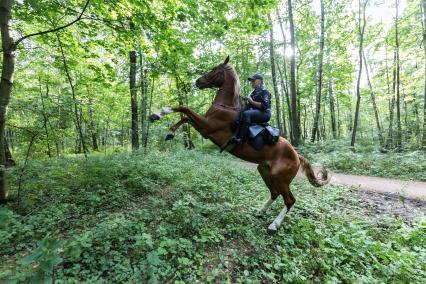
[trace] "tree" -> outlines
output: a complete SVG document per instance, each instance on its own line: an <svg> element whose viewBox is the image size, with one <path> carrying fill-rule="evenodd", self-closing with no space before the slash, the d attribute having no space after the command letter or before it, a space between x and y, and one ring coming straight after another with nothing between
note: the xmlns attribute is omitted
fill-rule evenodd
<svg viewBox="0 0 426 284"><path fill-rule="evenodd" d="M324 43L324 38L325 30L324 25L325 19L324 4L324 0L320 0L321 12L321 25L320 47L318 63L317 83L316 104L316 108L313 128L312 133L311 141L314 142L317 137L317 135L319 136L318 128L318 124L321 108L321 94L322 90L323 72L323 65Z"/></svg>
<svg viewBox="0 0 426 284"><path fill-rule="evenodd" d="M395 80L396 78L395 87L396 96L397 118L397 134L396 145L399 151L401 149L402 145L402 138L401 119L400 86L400 67L399 44L398 27L399 9L399 0L395 0L395 43L396 65L396 75Z"/></svg>
<svg viewBox="0 0 426 284"><path fill-rule="evenodd" d="M423 122L423 130L422 147L425 152L426 150L426 0L422 0L423 14L423 38L424 58L424 93Z"/></svg>
<svg viewBox="0 0 426 284"><path fill-rule="evenodd" d="M141 106L140 110L141 124L141 142L144 148L147 144L147 104L148 96L147 91L148 93L147 86L147 69L144 65L143 59L143 55L141 50L139 50L140 64L140 71L141 85L140 83L141 89Z"/></svg>
<svg viewBox="0 0 426 284"><path fill-rule="evenodd" d="M284 129L286 129L285 108L285 104L287 103L288 110L288 114L289 128L291 129L292 118L291 113L289 94L288 87L287 67L286 52L287 42L286 37L283 26L283 21L279 16L279 12L277 9L276 12L278 19L281 32L283 39L283 54L282 58L283 62L282 64L282 68L281 69L279 64L277 67L280 74L280 79L283 91L284 91L284 96L282 101L283 115L283 119Z"/></svg>
<svg viewBox="0 0 426 284"><path fill-rule="evenodd" d="M328 86L329 96L330 114L331 125L333 137L335 139L337 138L337 134L336 117L335 106L333 90L331 81L329 81L329 88Z"/></svg>
<svg viewBox="0 0 426 284"><path fill-rule="evenodd" d="M89 4L89 0L87 0L81 12L76 19L62 26L56 27L56 28L34 33L31 33L20 38L16 41L13 40L10 29L10 25L12 10L14 4L14 0L0 0L0 24L2 44L3 62L0 86L0 165L6 165L5 136L6 115L12 90L14 73L15 71L15 53L20 43L26 39L33 37L59 31L69 27L79 21L80 21ZM2 167L0 170L0 202L6 202L8 194L5 171Z"/></svg>
<svg viewBox="0 0 426 284"><path fill-rule="evenodd" d="M280 130L284 135L285 136L286 134L282 125L281 120L281 109L276 76L275 55L274 47L273 24L272 20L270 15L268 15L268 19L270 24L270 34L269 49L270 53L271 69L271 73L272 77L276 109L276 115L278 127Z"/></svg>
<svg viewBox="0 0 426 284"><path fill-rule="evenodd" d="M83 132L82 126L81 111L79 113L78 106L78 102L77 100L75 87L73 81L71 77L70 71L68 67L67 61L64 53L62 41L61 41L59 33L56 33L57 38L60 50L67 79L69 83L71 90L73 102L76 128L79 135L79 146L80 144L84 154L84 155L87 159L87 150L84 137ZM81 105L80 103L80 107L81 109Z"/></svg>
<svg viewBox="0 0 426 284"><path fill-rule="evenodd" d="M372 104L376 122L377 129L379 140L381 146L384 146L384 140L380 123L379 114L376 102L375 94L373 90L372 84L370 79L367 61L366 59L365 52L363 52L363 58L365 65L367 80L370 91L370 96Z"/></svg>
<svg viewBox="0 0 426 284"><path fill-rule="evenodd" d="M361 98L360 91L360 83L362 71L363 63L363 56L362 58L363 51L363 47L364 35L366 23L366 18L365 13L368 0L366 0L361 6L361 0L358 1L359 6L358 11L358 22L359 44L359 53L358 51L359 59L359 68L357 81L356 92L356 96L357 96L355 112L354 122L353 131L352 129L351 147L354 148L355 146L356 133L357 131L359 118L360 102ZM361 10L362 12L362 19L361 16Z"/></svg>
<svg viewBox="0 0 426 284"><path fill-rule="evenodd" d="M135 50L131 50L129 53L129 60L130 64L129 79L130 90L131 100L131 138L132 150L135 151L139 148L138 122L138 108L136 80L136 63L137 59Z"/></svg>
<svg viewBox="0 0 426 284"><path fill-rule="evenodd" d="M295 34L293 14L292 7L292 1L288 0L288 9L290 28L290 45L292 53L290 60L290 80L291 102L292 126L291 137L291 141L293 145L297 147L299 145L300 137L300 129L298 115L297 104L296 77L296 62L295 58L296 54L295 43Z"/></svg>

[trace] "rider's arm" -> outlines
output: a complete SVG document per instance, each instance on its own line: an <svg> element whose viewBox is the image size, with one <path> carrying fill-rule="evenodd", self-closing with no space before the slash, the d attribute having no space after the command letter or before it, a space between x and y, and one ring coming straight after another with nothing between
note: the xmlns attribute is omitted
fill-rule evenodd
<svg viewBox="0 0 426 284"><path fill-rule="evenodd" d="M262 109L262 104L259 102L254 101L251 97L248 97L248 99L250 103L250 105L251 105L259 109Z"/></svg>
<svg viewBox="0 0 426 284"><path fill-rule="evenodd" d="M257 105L255 106L264 111L271 108L271 95L268 90L263 90L261 97L261 102L257 103L260 105L258 107Z"/></svg>

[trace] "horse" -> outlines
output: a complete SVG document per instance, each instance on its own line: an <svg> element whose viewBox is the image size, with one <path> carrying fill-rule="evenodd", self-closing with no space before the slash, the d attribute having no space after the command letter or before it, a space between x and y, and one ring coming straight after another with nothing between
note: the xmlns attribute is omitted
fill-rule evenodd
<svg viewBox="0 0 426 284"><path fill-rule="evenodd" d="M257 212L257 216L262 216L279 196L283 197L285 206L267 229L267 234L275 234L281 225L286 215L297 201L290 190L290 184L301 167L310 183L316 187L324 186L329 182L330 178L325 168L321 172L321 176L316 176L312 167L308 160L297 153L291 143L281 136L275 145L267 145L259 151L246 144L228 149L231 154L243 160L257 164L257 169L270 192L270 197ZM229 56L220 64L196 80L195 84L198 89L218 88L216 95L211 106L203 117L186 106L180 105L176 107L163 107L161 112L152 114L149 118L153 121L172 113L182 113L183 116L180 121L170 127L166 140L173 139L176 131L183 123L190 123L204 138L209 139L219 147L226 144L232 136L231 124L238 114L241 108L240 97L240 83L234 67L229 62Z"/></svg>

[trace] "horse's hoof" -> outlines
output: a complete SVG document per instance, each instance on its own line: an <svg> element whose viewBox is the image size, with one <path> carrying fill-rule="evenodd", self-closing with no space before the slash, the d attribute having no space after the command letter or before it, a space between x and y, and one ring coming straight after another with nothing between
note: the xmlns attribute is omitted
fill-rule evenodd
<svg viewBox="0 0 426 284"><path fill-rule="evenodd" d="M154 113L149 116L150 122L153 122L160 119L161 118L160 115L159 115L155 113Z"/></svg>
<svg viewBox="0 0 426 284"><path fill-rule="evenodd" d="M273 235L277 233L277 227L272 225L270 225L267 230L267 234L269 235Z"/></svg>
<svg viewBox="0 0 426 284"><path fill-rule="evenodd" d="M168 133L166 136L165 141L168 141L174 139L174 137L175 135L171 133Z"/></svg>

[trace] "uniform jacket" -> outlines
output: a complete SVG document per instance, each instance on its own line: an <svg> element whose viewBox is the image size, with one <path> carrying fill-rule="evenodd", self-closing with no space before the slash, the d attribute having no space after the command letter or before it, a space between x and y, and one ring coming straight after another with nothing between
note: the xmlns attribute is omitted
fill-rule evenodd
<svg viewBox="0 0 426 284"><path fill-rule="evenodd" d="M271 96L270 92L266 89L264 85L261 85L261 86L255 89L250 95L250 96L254 101L262 103L261 104L261 106L260 110L265 111L269 110L270 112L271 106ZM253 106L251 106L251 108L256 108Z"/></svg>

